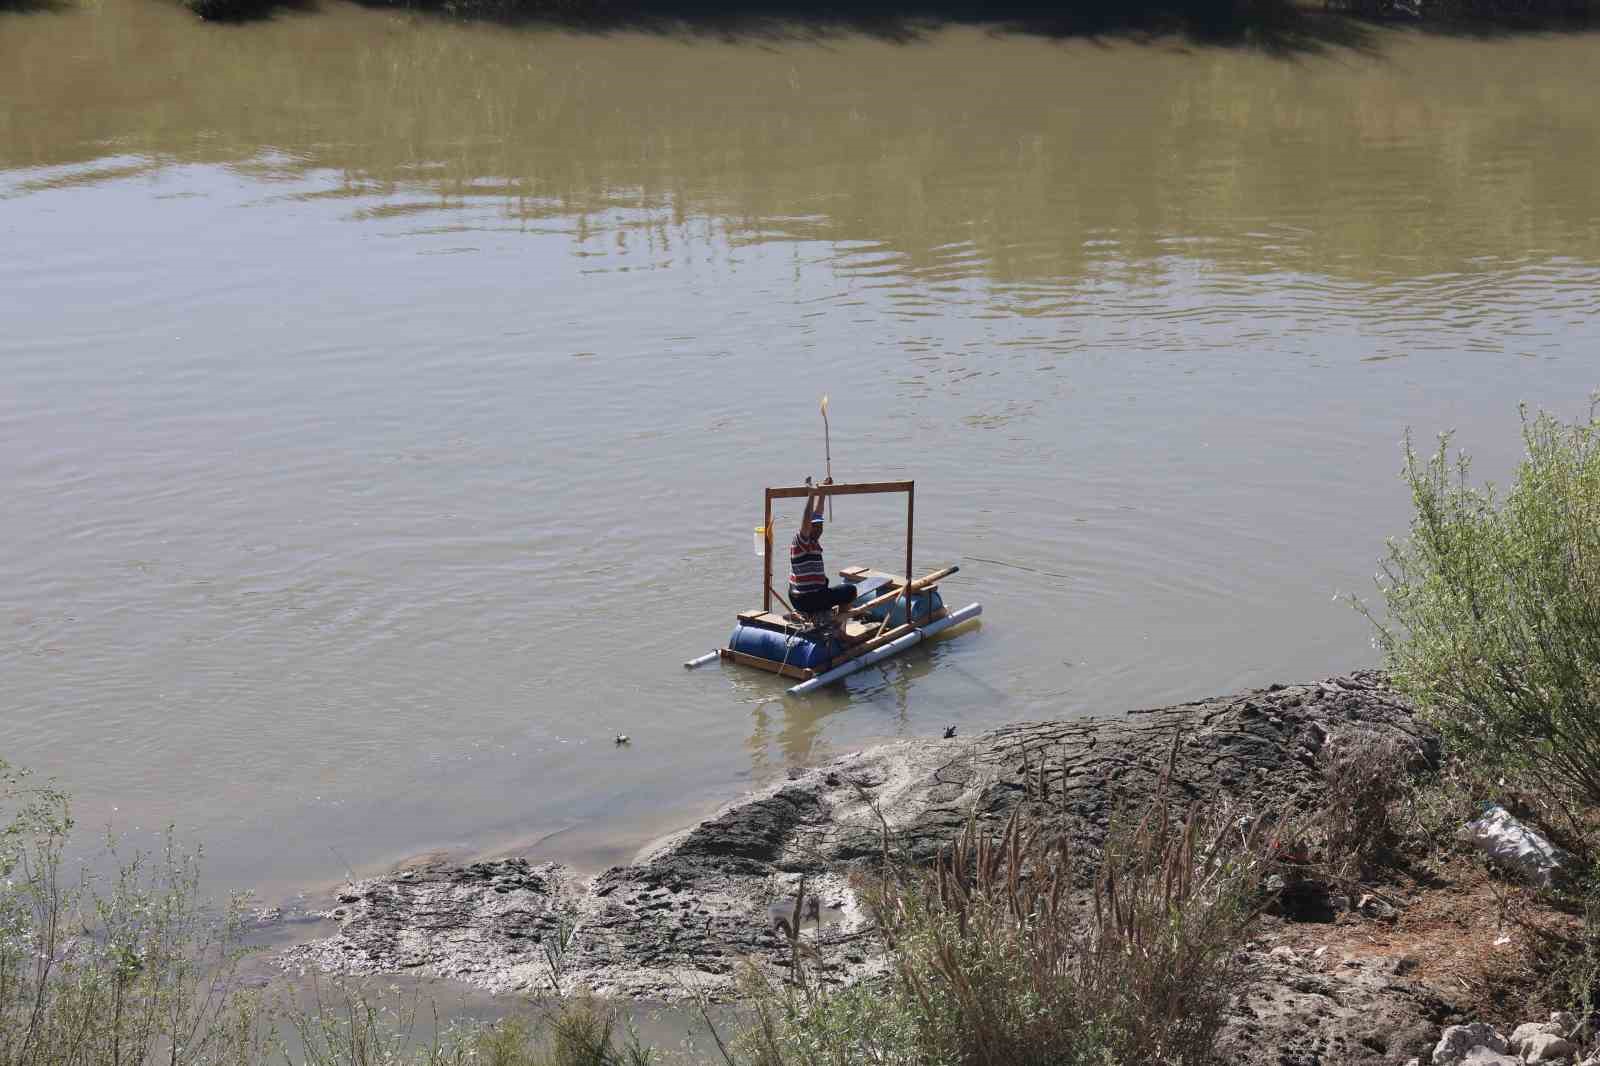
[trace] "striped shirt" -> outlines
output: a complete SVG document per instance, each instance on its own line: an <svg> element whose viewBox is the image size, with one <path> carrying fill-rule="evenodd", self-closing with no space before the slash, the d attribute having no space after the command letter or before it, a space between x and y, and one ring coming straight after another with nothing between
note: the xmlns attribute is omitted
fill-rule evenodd
<svg viewBox="0 0 1600 1066"><path fill-rule="evenodd" d="M806 527L802 527L801 532L797 533L791 544L791 574L788 586L793 593L823 589L829 587L819 535L816 539L806 539L805 534Z"/></svg>

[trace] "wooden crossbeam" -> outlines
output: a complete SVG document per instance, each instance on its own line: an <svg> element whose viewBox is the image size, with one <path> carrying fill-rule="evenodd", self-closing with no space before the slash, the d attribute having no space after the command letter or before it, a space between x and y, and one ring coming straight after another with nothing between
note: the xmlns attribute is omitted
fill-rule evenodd
<svg viewBox="0 0 1600 1066"><path fill-rule="evenodd" d="M860 483L806 486L769 487L765 490L767 499L807 498L813 495L831 496L865 494L909 493L914 490L915 481Z"/></svg>

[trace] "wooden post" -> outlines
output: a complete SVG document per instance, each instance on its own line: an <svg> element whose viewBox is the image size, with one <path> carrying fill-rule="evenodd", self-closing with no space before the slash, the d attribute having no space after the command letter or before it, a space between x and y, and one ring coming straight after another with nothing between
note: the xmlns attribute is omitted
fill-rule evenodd
<svg viewBox="0 0 1600 1066"><path fill-rule="evenodd" d="M912 589L914 571L913 564L914 500L914 489L915 481L907 482L907 523L905 568L903 572L906 580L906 623L914 622L912 616Z"/></svg>
<svg viewBox="0 0 1600 1066"><path fill-rule="evenodd" d="M772 530L772 491L769 487L765 491L763 533L763 558L764 562L763 587L763 611L770 611L771 606L772 556L773 537Z"/></svg>

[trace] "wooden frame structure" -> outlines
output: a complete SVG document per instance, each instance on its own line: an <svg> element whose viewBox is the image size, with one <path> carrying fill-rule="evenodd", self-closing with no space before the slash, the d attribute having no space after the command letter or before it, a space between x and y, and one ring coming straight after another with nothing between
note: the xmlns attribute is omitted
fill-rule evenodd
<svg viewBox="0 0 1600 1066"><path fill-rule="evenodd" d="M909 481L778 487L765 488L763 528L764 532L762 610L771 611L773 593L773 565L772 504L775 499L807 498L819 494L824 497L842 495L905 493L907 498L907 519L904 575L909 583L913 572L914 510L915 480Z"/></svg>

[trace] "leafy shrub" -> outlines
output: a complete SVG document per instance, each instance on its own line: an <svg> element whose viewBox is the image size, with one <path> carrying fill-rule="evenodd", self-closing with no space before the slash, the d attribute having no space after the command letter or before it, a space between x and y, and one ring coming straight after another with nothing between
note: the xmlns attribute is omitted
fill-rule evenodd
<svg viewBox="0 0 1600 1066"><path fill-rule="evenodd" d="M1544 412L1532 418L1522 415L1525 456L1512 487L1502 500L1491 487L1472 487L1466 455L1450 460L1448 434L1430 459L1421 461L1407 439L1404 474L1416 508L1408 539L1392 542L1378 582L1388 609L1383 621L1358 602L1377 629L1377 640L1396 684L1415 700L1455 753L1498 773L1530 777L1569 796L1591 802L1600 801L1600 421L1567 426Z"/></svg>
<svg viewBox="0 0 1600 1066"><path fill-rule="evenodd" d="M1274 862L1266 834L1197 808L1175 818L1164 793L1141 820L1112 832L1091 891L1074 890L1080 864L1046 826L1013 816L998 841L988 840L972 822L924 878L886 878L873 905L889 952L889 974L881 983L839 992L762 985L755 996L756 1022L745 1035L756 1065L885 1063L1011 1066L1159 1062L1180 1066L1208 1062L1227 1004L1246 979L1237 952L1265 900L1261 888Z"/></svg>

